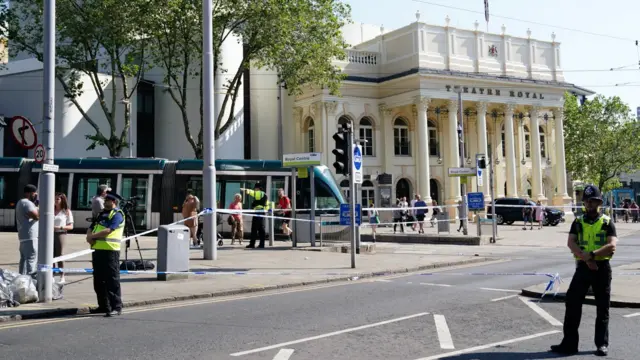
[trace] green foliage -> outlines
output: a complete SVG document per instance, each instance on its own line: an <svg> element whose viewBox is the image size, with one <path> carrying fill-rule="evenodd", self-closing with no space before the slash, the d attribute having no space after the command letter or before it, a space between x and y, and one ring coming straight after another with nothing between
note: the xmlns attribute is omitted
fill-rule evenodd
<svg viewBox="0 0 640 360"><path fill-rule="evenodd" d="M235 123L235 106L245 70L252 66L278 71L278 84L284 84L290 94L300 94L303 86L310 85L328 89L331 94L338 94L344 75L331 63L335 59L344 59L346 47L340 29L349 19L350 7L336 0L292 0L285 2L278 0L249 1L241 0L217 0L214 5L213 28L215 55L231 34L241 35L244 47L244 55L238 67L230 69L227 64L220 64L220 59L214 59L215 69L232 75L224 86L226 94L220 108L227 109L228 118L223 118L223 111L216 120L215 135L216 141L226 129ZM164 1L156 0L165 5L153 7L159 12L153 16L154 63L166 70L164 82L171 97L181 110L186 136L197 158L202 156L203 141L202 80L199 81L200 95L200 129L196 141L193 137L186 109L189 99L186 95L187 89L195 87L188 85L197 79L202 72L202 31L201 0L174 0Z"/></svg>
<svg viewBox="0 0 640 360"><path fill-rule="evenodd" d="M597 185L603 191L608 191L620 186L619 174L635 171L640 168L640 124L631 114L629 107L618 97L606 98L600 95L591 100L587 100L581 107L574 96L567 94L565 98L564 113L564 130L566 163L567 171L572 174L573 178Z"/></svg>
<svg viewBox="0 0 640 360"><path fill-rule="evenodd" d="M117 113L120 102L129 103L146 67L145 56L145 38L148 33L146 15L150 8L150 2L142 0L70 0L56 2L56 77L64 90L66 98L74 104L96 133L85 136L92 142L87 150L93 149L97 146L104 146L108 148L111 156L119 156L123 149L128 146L127 136L130 124L131 111L129 106L123 106L124 124L119 132L117 128ZM5 35L12 41L11 54L25 53L43 61L43 35L43 0L12 0L10 9L5 8L0 14L0 21L6 21ZM77 99L87 91L94 91L109 127L107 136L100 128L96 119L89 115ZM85 81L91 81L92 89L88 90Z"/></svg>

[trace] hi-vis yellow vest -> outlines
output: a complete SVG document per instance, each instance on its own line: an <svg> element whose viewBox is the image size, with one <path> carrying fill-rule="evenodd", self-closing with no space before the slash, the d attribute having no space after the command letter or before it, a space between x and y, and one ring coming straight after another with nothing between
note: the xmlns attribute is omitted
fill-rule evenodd
<svg viewBox="0 0 640 360"><path fill-rule="evenodd" d="M588 252L595 251L607 244L607 237L606 230L602 229L604 224L609 224L610 220L610 216L602 215L595 223L590 224L584 220L583 216L579 216L576 220L577 224L578 244L582 250ZM607 260L611 259L611 256L596 256L594 259L598 261L603 260ZM573 256L579 260L579 257Z"/></svg>
<svg viewBox="0 0 640 360"><path fill-rule="evenodd" d="M120 251L121 241L123 235L125 224L125 216L121 209L116 210L112 210L109 214L108 219L110 220L114 217L116 213L121 213L123 220L119 227L111 232L105 239L96 240L95 244L91 248L95 250L99 250ZM93 228L93 233L97 233L108 228L99 223Z"/></svg>
<svg viewBox="0 0 640 360"><path fill-rule="evenodd" d="M246 193L250 196L254 198L254 201L252 202L252 206L254 210L269 210L271 202L267 201L267 196L265 192L261 191L250 190L246 190Z"/></svg>

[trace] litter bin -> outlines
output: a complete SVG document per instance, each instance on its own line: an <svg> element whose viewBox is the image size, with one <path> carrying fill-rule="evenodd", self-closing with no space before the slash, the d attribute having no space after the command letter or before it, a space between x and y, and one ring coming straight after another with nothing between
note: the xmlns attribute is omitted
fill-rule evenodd
<svg viewBox="0 0 640 360"><path fill-rule="evenodd" d="M438 221L437 227L438 231L438 233L445 232L450 232L450 227L449 216L448 212L444 211L439 213L436 217Z"/></svg>
<svg viewBox="0 0 640 360"><path fill-rule="evenodd" d="M182 279L188 278L189 265L190 235L189 229L183 225L164 225L159 227L158 232L157 261L157 271L158 269L157 280L164 281ZM173 272L186 272L183 274L174 274ZM162 274L162 272L172 272L171 274Z"/></svg>

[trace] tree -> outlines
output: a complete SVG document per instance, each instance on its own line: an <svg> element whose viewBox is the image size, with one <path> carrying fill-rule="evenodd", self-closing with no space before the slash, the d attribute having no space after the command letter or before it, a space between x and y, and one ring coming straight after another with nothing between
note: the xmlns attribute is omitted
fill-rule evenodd
<svg viewBox="0 0 640 360"><path fill-rule="evenodd" d="M96 133L85 135L91 142L87 150L95 149L97 145L107 147L111 156L119 156L124 148L128 147L128 133L131 120L131 100L147 66L145 58L147 28L145 15L150 11L151 2L142 0L71 0L56 2L56 71L55 76L64 90L66 99L73 103ZM0 22L6 21L6 33L11 42L10 54L25 53L43 62L43 26L42 22L43 8L43 0L11 0L11 8L4 8L0 16ZM78 99L86 90L83 78L89 78L100 107L109 126L108 133L104 133L99 127L97 119L90 115ZM118 132L117 115L119 103L123 103L123 115L124 123Z"/></svg>
<svg viewBox="0 0 640 360"><path fill-rule="evenodd" d="M274 70L279 74L278 83L284 84L289 94L299 94L304 85L320 86L338 95L340 83L344 76L332 63L333 59L344 59L346 47L340 29L349 19L350 7L336 0L290 0L284 6L282 1L274 0L253 1L235 0L217 0L214 5L214 48L217 55L222 44L232 34L241 35L244 46L244 56L236 69L221 68L221 72L228 72L233 76L224 86L226 93L220 109L230 109L226 119L222 110L215 122L215 140L219 138L224 131L235 123L235 106L245 70L252 66ZM197 157L202 158L203 143L202 78L202 33L201 0L170 0L168 6L155 16L154 55L155 63L164 68L165 72L164 82L172 99L180 109L187 139ZM190 100L186 94L190 83L199 77L200 99L200 128L196 140L193 136L187 112L187 104ZM224 65L217 56L213 62L216 70Z"/></svg>
<svg viewBox="0 0 640 360"><path fill-rule="evenodd" d="M574 179L579 179L597 185L604 193L620 185L619 178L620 174L634 171L640 168L640 144L638 140L640 133L640 123L632 117L629 107L617 96L606 98L600 95L591 100L586 100L583 105L579 105L575 97L569 94L565 95L564 117L564 128L566 164L567 170Z"/></svg>

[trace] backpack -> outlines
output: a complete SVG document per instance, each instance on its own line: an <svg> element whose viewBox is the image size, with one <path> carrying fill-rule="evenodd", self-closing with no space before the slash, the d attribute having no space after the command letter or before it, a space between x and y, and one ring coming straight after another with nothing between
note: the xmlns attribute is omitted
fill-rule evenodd
<svg viewBox="0 0 640 360"><path fill-rule="evenodd" d="M122 261L121 265L120 266L120 270L135 270L139 271L148 270L152 270L156 267L155 266L151 261L133 260L129 260L125 261Z"/></svg>

